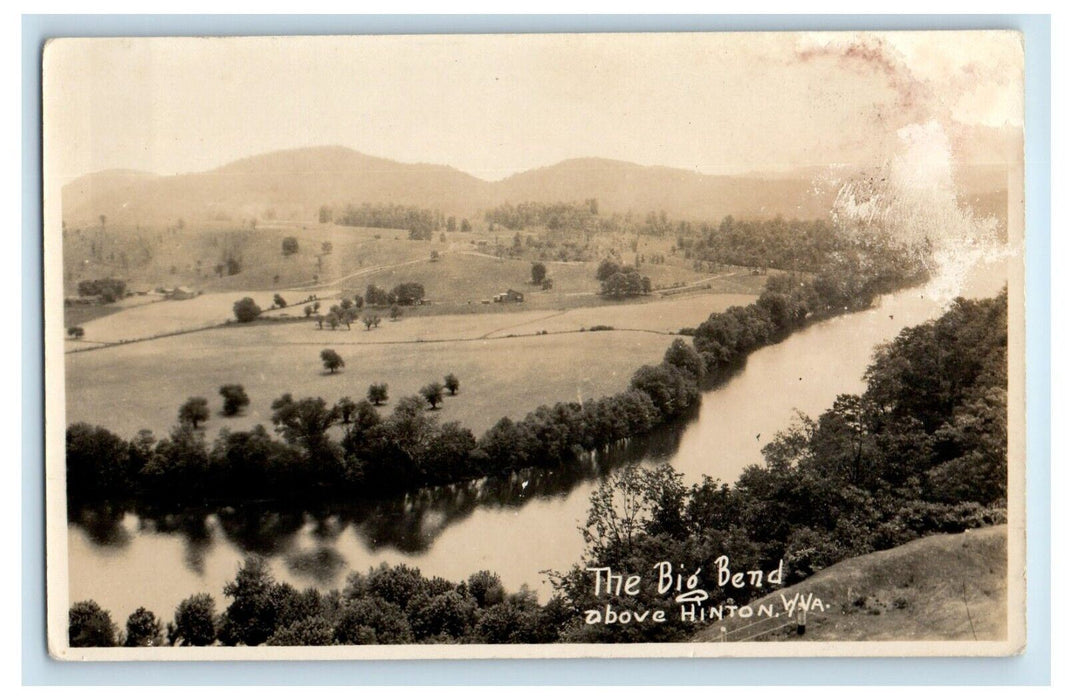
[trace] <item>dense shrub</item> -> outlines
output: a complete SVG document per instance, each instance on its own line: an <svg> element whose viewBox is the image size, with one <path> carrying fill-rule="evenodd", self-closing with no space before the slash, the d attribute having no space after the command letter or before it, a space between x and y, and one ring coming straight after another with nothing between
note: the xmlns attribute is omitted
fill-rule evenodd
<svg viewBox="0 0 1065 700"><path fill-rule="evenodd" d="M253 321L261 315L261 308L249 296L235 302L233 308L235 317L238 322L245 323Z"/></svg>
<svg viewBox="0 0 1065 700"><path fill-rule="evenodd" d="M111 303L124 297L126 290L126 282L122 280L111 278L104 278L93 280L83 280L78 283L78 292L80 296L98 296L106 303Z"/></svg>

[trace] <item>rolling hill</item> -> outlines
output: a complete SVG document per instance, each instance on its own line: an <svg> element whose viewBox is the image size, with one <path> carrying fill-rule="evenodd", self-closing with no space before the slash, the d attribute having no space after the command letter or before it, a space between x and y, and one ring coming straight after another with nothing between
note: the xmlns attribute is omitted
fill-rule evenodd
<svg viewBox="0 0 1065 700"><path fill-rule="evenodd" d="M779 214L787 218L813 218L824 215L832 204L835 192L817 192L813 187L814 177L801 172L769 178L702 175L692 171L656 166L644 166L613 160L588 158L567 160L552 166L519 173L494 184L497 198L509 202L535 201L550 202L597 197L601 211L609 212L634 212L641 216L647 212L664 210L673 217L701 220L716 220L730 214L739 218L771 218Z"/></svg>
<svg viewBox="0 0 1065 700"><path fill-rule="evenodd" d="M1007 525L997 525L955 534L930 535L890 549L848 559L820 571L799 584L779 590L750 604L757 610L760 603L774 603L780 611L783 599L806 601L821 599L825 609L810 609L804 641L854 641L877 640L904 641L931 640L980 641L1005 640L1007 629ZM729 641L798 641L795 624L780 625L785 618L763 617L761 623L735 619L714 622L697 633L692 641L719 641L722 626L728 627Z"/></svg>
<svg viewBox="0 0 1065 700"><path fill-rule="evenodd" d="M407 204L447 211L476 209L485 205L487 183L447 166L401 163L368 156L340 147L319 147L275 152L242 159L206 172L169 176L116 179L112 171L84 176L63 187L64 218L72 227L95 221L101 213L117 224L170 224L181 218L187 220L314 219L321 204L380 202Z"/></svg>

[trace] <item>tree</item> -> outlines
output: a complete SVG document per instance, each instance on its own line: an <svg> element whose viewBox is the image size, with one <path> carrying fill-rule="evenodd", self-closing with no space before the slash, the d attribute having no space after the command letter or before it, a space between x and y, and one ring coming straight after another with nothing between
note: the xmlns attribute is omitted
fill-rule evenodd
<svg viewBox="0 0 1065 700"><path fill-rule="evenodd" d="M533 284L541 285L546 278L547 274L546 266L541 262L534 262L531 267L531 277Z"/></svg>
<svg viewBox="0 0 1065 700"><path fill-rule="evenodd" d="M620 266L612 260L608 259L604 259L598 266L596 274L596 279L601 282L605 282L607 280L613 275L620 271Z"/></svg>
<svg viewBox="0 0 1065 700"><path fill-rule="evenodd" d="M388 294L385 290L373 284L367 286L365 297L365 303L371 306L384 306L389 303Z"/></svg>
<svg viewBox="0 0 1065 700"><path fill-rule="evenodd" d="M125 646L129 647L152 646L159 646L163 645L162 627L161 623L152 612L141 606L128 617L126 624Z"/></svg>
<svg viewBox="0 0 1065 700"><path fill-rule="evenodd" d="M367 399L375 406L379 406L382 403L388 401L388 385L385 383L375 384L370 385L367 395Z"/></svg>
<svg viewBox="0 0 1065 700"><path fill-rule="evenodd" d="M222 592L233 600L224 613L220 636L225 644L245 643L249 646L256 646L265 642L275 632L277 619L277 603L275 595L275 582L266 560L258 555L250 555L239 569L235 580L226 584Z"/></svg>
<svg viewBox="0 0 1065 700"><path fill-rule="evenodd" d="M456 216L448 216L446 220L446 232L454 232L456 229Z"/></svg>
<svg viewBox="0 0 1065 700"><path fill-rule="evenodd" d="M104 303L111 303L126 296L126 282L121 279L109 278L90 280L83 280L78 283L78 292L80 296L99 296Z"/></svg>
<svg viewBox="0 0 1065 700"><path fill-rule="evenodd" d="M645 365L638 369L630 381L631 388L643 392L649 396L657 409L666 417L676 416L689 408L698 404L700 397L696 379L684 371L669 363L664 363L657 365Z"/></svg>
<svg viewBox="0 0 1065 700"><path fill-rule="evenodd" d="M72 326L67 329L68 336L75 339L79 340L86 334L83 328L79 326Z"/></svg>
<svg viewBox="0 0 1065 700"><path fill-rule="evenodd" d="M93 427L81 421L68 426L66 433L66 469L68 498L75 500L94 500L114 497L128 489L133 467L130 463L130 446L122 438L99 426Z"/></svg>
<svg viewBox="0 0 1065 700"><path fill-rule="evenodd" d="M299 445L314 453L321 453L328 448L327 430L339 419L335 407L328 407L322 398L306 398L296 401L287 393L272 403L271 407L274 412L271 419L277 430L289 444Z"/></svg>
<svg viewBox="0 0 1065 700"><path fill-rule="evenodd" d="M629 266L625 266L601 282L601 293L607 296L618 298L628 296L632 296L649 293L651 284L649 278L641 277L635 269Z"/></svg>
<svg viewBox="0 0 1065 700"><path fill-rule="evenodd" d="M371 328L377 327L380 323L381 320L379 315L374 314L372 315L368 315L363 318L363 323L366 327L367 331L371 330Z"/></svg>
<svg viewBox="0 0 1065 700"><path fill-rule="evenodd" d="M432 382L421 389L419 393L423 396L430 405L430 408L435 410L439 404L443 401L443 396L444 386L438 382Z"/></svg>
<svg viewBox="0 0 1065 700"><path fill-rule="evenodd" d="M303 307L303 311L306 318L309 318L314 311L313 307L311 305L307 305Z"/></svg>
<svg viewBox="0 0 1065 700"><path fill-rule="evenodd" d="M334 630L329 621L322 615L316 615L295 621L275 631L264 643L268 646L325 646L332 645L334 640Z"/></svg>
<svg viewBox="0 0 1065 700"><path fill-rule="evenodd" d="M414 640L408 619L402 608L394 603L375 596L354 599L347 603L341 611L335 631L336 641L341 644L409 644Z"/></svg>
<svg viewBox="0 0 1065 700"><path fill-rule="evenodd" d="M223 399L223 404L222 415L229 417L238 415L244 407L248 406L250 402L249 398L241 384L227 384L220 387L219 392Z"/></svg>
<svg viewBox="0 0 1065 700"><path fill-rule="evenodd" d="M701 380L704 374L704 363L692 346L678 337L670 346L665 354L664 361L688 373L697 380Z"/></svg>
<svg viewBox="0 0 1065 700"><path fill-rule="evenodd" d="M329 223L333 221L333 212L332 208L325 205L321 205L319 209L319 223Z"/></svg>
<svg viewBox="0 0 1065 700"><path fill-rule="evenodd" d="M396 303L406 306L412 305L421 301L425 296L425 290L422 284L414 282L407 282L400 284L393 288L392 293Z"/></svg>
<svg viewBox="0 0 1065 700"><path fill-rule="evenodd" d="M461 222L461 232L468 232L472 231L472 227L468 219L463 218Z"/></svg>
<svg viewBox="0 0 1065 700"><path fill-rule="evenodd" d="M505 598L505 591L501 579L496 573L487 570L483 570L470 575L467 581L467 589L480 608L487 608L502 602Z"/></svg>
<svg viewBox="0 0 1065 700"><path fill-rule="evenodd" d="M402 310L397 304L393 304L390 310L390 318L394 321L399 319L402 315Z"/></svg>
<svg viewBox="0 0 1065 700"><path fill-rule="evenodd" d="M110 647L115 645L116 628L111 619L109 611L103 610L94 600L75 602L70 608L69 615L68 639L71 647Z"/></svg>
<svg viewBox="0 0 1065 700"><path fill-rule="evenodd" d="M297 253L299 250L299 246L297 238L292 236L288 236L283 239L282 244L282 251L285 256Z"/></svg>
<svg viewBox="0 0 1065 700"><path fill-rule="evenodd" d="M189 426L194 430L198 428L200 423L206 421L209 417L210 413L206 399L202 397L191 397L180 407L178 419L179 424Z"/></svg>
<svg viewBox="0 0 1065 700"><path fill-rule="evenodd" d="M471 471L471 455L476 448L477 444L472 432L456 421L451 421L440 426L439 430L431 435L420 456L420 463L423 471L444 482L452 482L479 475Z"/></svg>
<svg viewBox="0 0 1065 700"><path fill-rule="evenodd" d="M344 366L344 361L335 350L329 349L323 349L320 354L321 359L325 368L332 374L338 369Z"/></svg>
<svg viewBox="0 0 1065 700"><path fill-rule="evenodd" d="M250 297L246 297L234 303L234 314L238 322L247 323L255 320L261 313L260 307Z"/></svg>
<svg viewBox="0 0 1065 700"><path fill-rule="evenodd" d="M279 308L283 309L287 307L287 303L283 297L278 293L274 293L274 304Z"/></svg>
<svg viewBox="0 0 1065 700"><path fill-rule="evenodd" d="M333 243L329 241L324 241L321 247L323 255L330 255L333 249Z"/></svg>
<svg viewBox="0 0 1065 700"><path fill-rule="evenodd" d="M351 424L353 415L357 407L350 397L345 396L338 400L335 409L339 416L342 423L346 425Z"/></svg>
<svg viewBox="0 0 1065 700"><path fill-rule="evenodd" d="M416 639L423 640L459 640L465 637L469 630L476 621L476 603L467 596L463 596L452 589L434 596L423 594L412 600L408 608L408 618Z"/></svg>
<svg viewBox="0 0 1065 700"><path fill-rule="evenodd" d="M452 373L450 373L444 377L444 387L448 390L451 395L455 395L459 388L459 379Z"/></svg>

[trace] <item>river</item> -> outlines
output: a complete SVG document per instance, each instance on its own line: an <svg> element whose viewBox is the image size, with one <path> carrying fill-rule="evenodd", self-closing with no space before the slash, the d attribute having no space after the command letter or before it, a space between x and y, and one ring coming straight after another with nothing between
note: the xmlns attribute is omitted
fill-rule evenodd
<svg viewBox="0 0 1065 700"><path fill-rule="evenodd" d="M707 474L730 483L746 465L760 461L763 445L794 419L796 409L816 418L841 393L860 393L864 387L862 376L876 346L895 337L900 330L940 315L945 301L931 297L930 285L883 297L875 308L826 320L756 352L727 383L705 393L697 417L567 469L533 470L512 477L423 490L384 502L323 505L318 512L276 512L267 505L249 504L238 509L153 516L87 514L73 519L68 531L71 602L93 598L120 624L140 605L169 620L177 604L192 593L209 592L224 609L223 587L250 551L266 556L276 577L298 587L341 588L348 571L364 571L381 563L409 563L425 573L457 581L482 568L497 571L509 591L528 584L544 601L551 591L542 570L567 568L578 560L584 547L578 527L584 522L589 496L612 467L669 460L692 484ZM1005 282L1005 264L995 263L970 276L961 293L972 298L995 295Z"/></svg>

